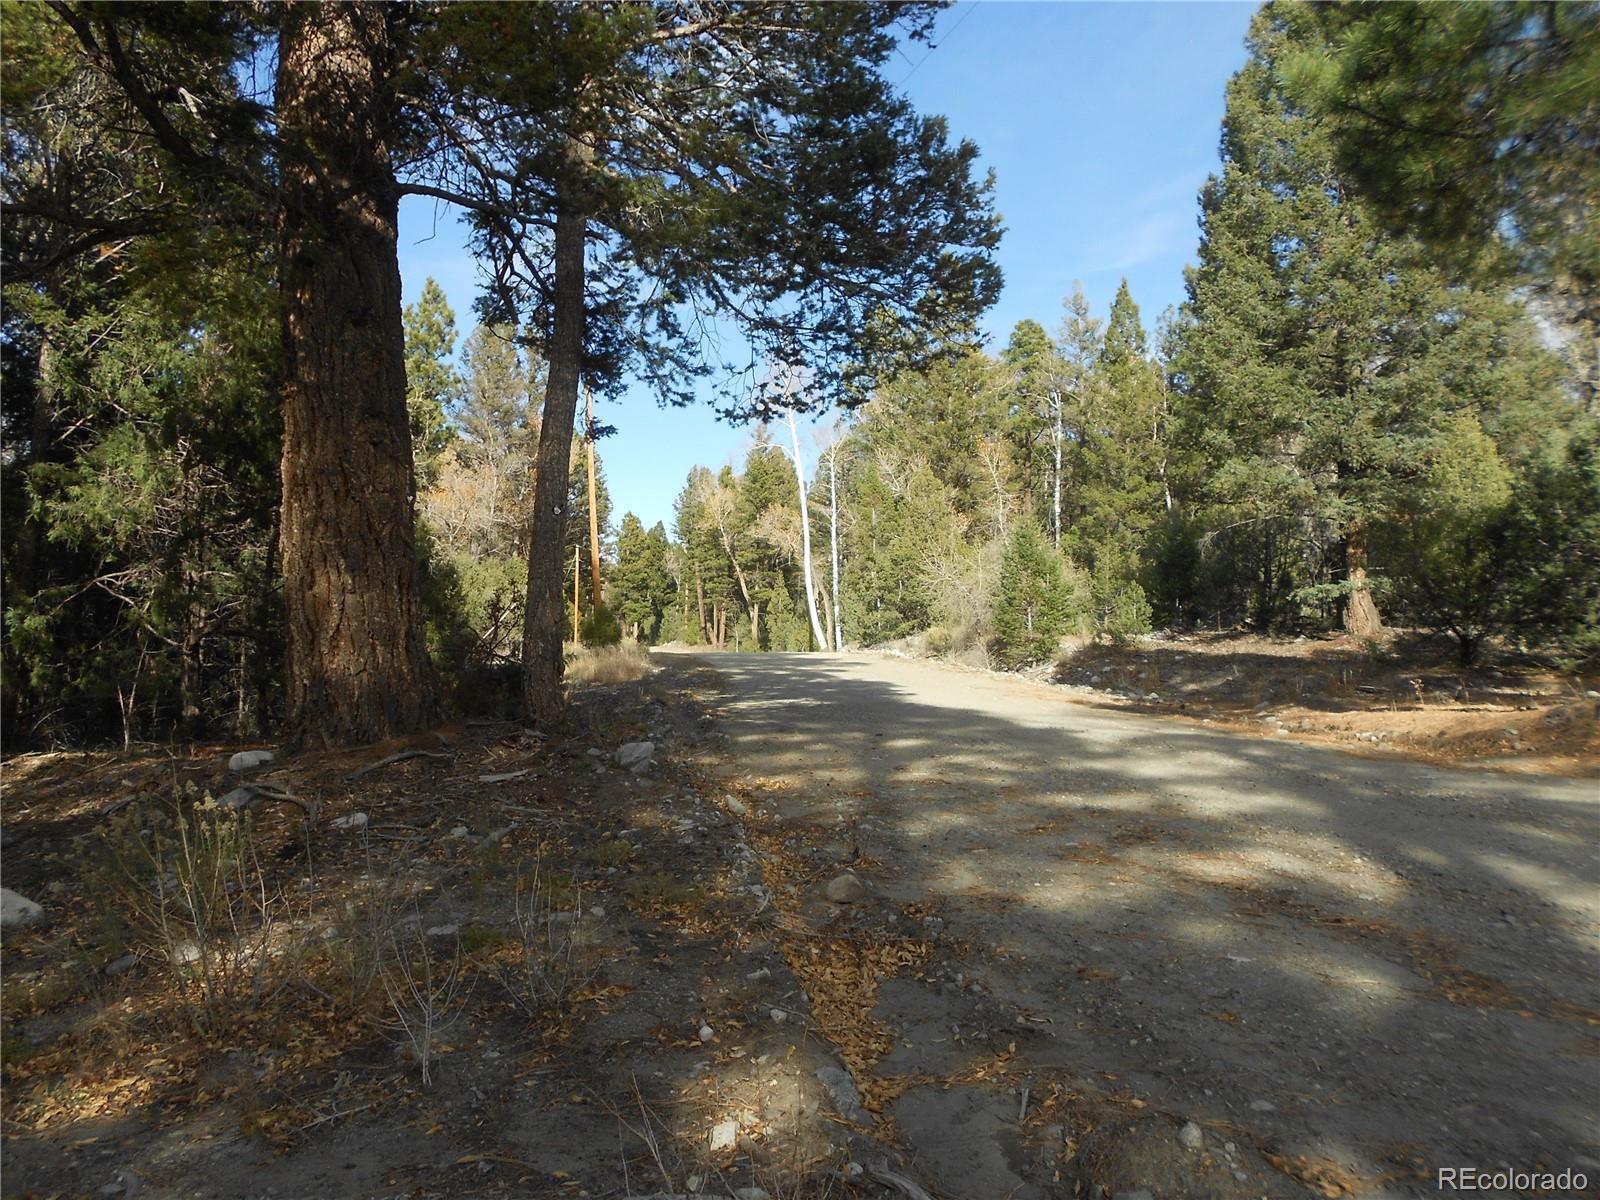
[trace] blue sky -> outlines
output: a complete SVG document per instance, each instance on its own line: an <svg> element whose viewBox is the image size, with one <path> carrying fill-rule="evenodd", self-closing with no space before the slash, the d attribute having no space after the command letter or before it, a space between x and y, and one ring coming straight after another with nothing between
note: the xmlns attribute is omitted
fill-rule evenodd
<svg viewBox="0 0 1600 1200"><path fill-rule="evenodd" d="M940 15L935 50L908 44L892 72L921 112L946 115L953 137L973 139L996 174L995 202L1007 229L997 256L1006 278L1002 297L982 323L997 351L1017 321L1032 317L1054 332L1074 280L1081 280L1096 312L1103 314L1121 278L1127 277L1148 329L1162 310L1183 300L1183 268L1197 252L1197 189L1216 164L1225 82L1245 60L1243 41L1254 3L1083 3L964 0ZM709 408L663 411L643 392L633 391L596 412L620 432L600 446L616 511L671 523L672 504L691 465L741 462L751 431L720 422ZM451 212L431 202L409 197L401 207L400 260L406 303L413 301L428 275L437 279L448 295L463 336L470 328L479 279Z"/></svg>

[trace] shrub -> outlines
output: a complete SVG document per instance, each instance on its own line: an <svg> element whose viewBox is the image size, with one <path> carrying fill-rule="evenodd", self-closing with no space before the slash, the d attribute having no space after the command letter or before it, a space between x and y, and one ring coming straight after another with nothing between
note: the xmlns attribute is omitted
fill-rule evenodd
<svg viewBox="0 0 1600 1200"><path fill-rule="evenodd" d="M90 891L105 909L103 921L117 923L133 945L170 964L184 1009L197 1029L211 1031L225 1027L239 1009L260 1003L273 962L273 936L285 902L281 894L269 885L258 856L249 815L223 807L187 788L153 811L135 806L109 819L101 834L102 861Z"/></svg>
<svg viewBox="0 0 1600 1200"><path fill-rule="evenodd" d="M640 678L651 671L649 652L636 643L630 642L612 646L578 648L569 658L566 667L566 677L574 683L611 684L626 682Z"/></svg>
<svg viewBox="0 0 1600 1200"><path fill-rule="evenodd" d="M618 645L623 638L620 623L610 608L602 604L580 623L580 641L587 647L605 647Z"/></svg>
<svg viewBox="0 0 1600 1200"><path fill-rule="evenodd" d="M1109 638L1114 644L1121 645L1151 631L1151 607L1141 586L1116 556L1105 554L1097 561L1091 581L1094 634Z"/></svg>
<svg viewBox="0 0 1600 1200"><path fill-rule="evenodd" d="M1061 637L1069 629L1078 609L1078 597L1065 575L1064 562L1032 522L1019 522L1007 545L1001 564L999 590L994 617L995 650L1002 664L1013 668L1053 659Z"/></svg>

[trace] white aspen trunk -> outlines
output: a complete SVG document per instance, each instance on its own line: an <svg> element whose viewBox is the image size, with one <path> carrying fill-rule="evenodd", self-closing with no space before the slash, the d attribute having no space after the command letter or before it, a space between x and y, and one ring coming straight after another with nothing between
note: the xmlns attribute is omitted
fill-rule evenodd
<svg viewBox="0 0 1600 1200"><path fill-rule="evenodd" d="M821 623L816 602L812 569L808 505L801 451L793 410L789 409L787 416L791 434L800 510L802 542L802 565L808 612L815 641L820 650L828 650L829 642Z"/></svg>
<svg viewBox="0 0 1600 1200"><path fill-rule="evenodd" d="M1054 548L1059 552L1061 541L1061 490L1063 427L1061 394L1059 390L1051 390L1054 420L1053 439L1054 460L1052 526Z"/></svg>
<svg viewBox="0 0 1600 1200"><path fill-rule="evenodd" d="M832 614L832 627L834 648L837 653L843 649L840 611L840 570L838 540L838 504L836 480L836 464L838 445L836 440L828 455L829 477L829 502Z"/></svg>

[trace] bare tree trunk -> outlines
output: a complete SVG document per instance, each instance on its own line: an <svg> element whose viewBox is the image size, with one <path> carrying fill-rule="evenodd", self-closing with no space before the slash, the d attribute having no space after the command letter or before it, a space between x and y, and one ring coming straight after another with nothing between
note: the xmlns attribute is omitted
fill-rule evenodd
<svg viewBox="0 0 1600 1200"><path fill-rule="evenodd" d="M695 581L700 637L702 642L710 641L707 622L705 594L702 575L697 564L695 570Z"/></svg>
<svg viewBox="0 0 1600 1200"><path fill-rule="evenodd" d="M585 384L587 440L587 463L592 607L597 613L602 604L601 572L596 479L594 423L592 389Z"/></svg>
<svg viewBox="0 0 1600 1200"><path fill-rule="evenodd" d="M1053 546L1059 552L1061 543L1061 495L1063 440L1063 413L1062 398L1059 390L1052 390L1051 394L1054 420L1053 431L1053 449L1054 457L1052 522Z"/></svg>
<svg viewBox="0 0 1600 1200"><path fill-rule="evenodd" d="M1345 544L1346 574L1349 587L1344 614L1344 625L1347 632L1360 639L1369 639L1381 636L1383 632L1382 620L1368 586L1365 532L1358 524L1347 532Z"/></svg>
<svg viewBox="0 0 1600 1200"><path fill-rule="evenodd" d="M581 643L580 628L580 611L581 607L580 598L581 577L580 554L579 547L574 544L573 565L572 615L572 639L574 643Z"/></svg>
<svg viewBox="0 0 1600 1200"><path fill-rule="evenodd" d="M828 650L829 642L820 620L816 602L811 555L808 501L804 475L804 467L794 414L791 408L787 414L793 448L793 461L797 482L802 540L802 566L808 613L817 648L824 651Z"/></svg>
<svg viewBox="0 0 1600 1200"><path fill-rule="evenodd" d="M838 505L836 472L838 445L837 439L830 449L828 458L829 470L829 507L833 642L835 651L842 651L843 647L840 608L840 576L838 530Z"/></svg>
<svg viewBox="0 0 1600 1200"><path fill-rule="evenodd" d="M586 218L576 192L578 184L570 179L563 182L556 204L554 243L554 305L546 391L536 461L535 498L530 542L526 623L523 647L524 708L529 720L546 724L562 710L563 630L562 562L565 540L568 473L584 338L584 283ZM575 140L568 151L578 165L590 156Z"/></svg>
<svg viewBox="0 0 1600 1200"><path fill-rule="evenodd" d="M287 644L287 722L292 742L324 746L368 742L425 727L434 717L434 690L417 593L411 440L406 405L397 232L398 193L388 146L392 116L390 8L368 0L336 5L295 4L284 9L277 80L277 114L282 145L280 239L284 361L281 539Z"/></svg>

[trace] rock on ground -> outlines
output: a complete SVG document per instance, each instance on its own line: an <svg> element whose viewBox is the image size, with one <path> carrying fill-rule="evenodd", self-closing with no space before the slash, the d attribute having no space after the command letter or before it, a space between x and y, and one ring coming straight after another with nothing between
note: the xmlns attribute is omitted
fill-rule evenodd
<svg viewBox="0 0 1600 1200"><path fill-rule="evenodd" d="M814 1075L823 1085L839 1114L848 1120L861 1124L870 1124L873 1118L862 1107L859 1093L849 1072L837 1066L827 1066L817 1070Z"/></svg>
<svg viewBox="0 0 1600 1200"><path fill-rule="evenodd" d="M632 770L653 759L655 748L654 743L647 741L624 743L614 754L614 760L619 767Z"/></svg>
<svg viewBox="0 0 1600 1200"><path fill-rule="evenodd" d="M858 877L850 872L845 872L830 880L826 888L827 899L832 902L842 904L858 903L868 897L868 890Z"/></svg>
<svg viewBox="0 0 1600 1200"><path fill-rule="evenodd" d="M7 928L27 926L39 921L44 915L44 909L39 904L7 888L0 888L0 927Z"/></svg>

